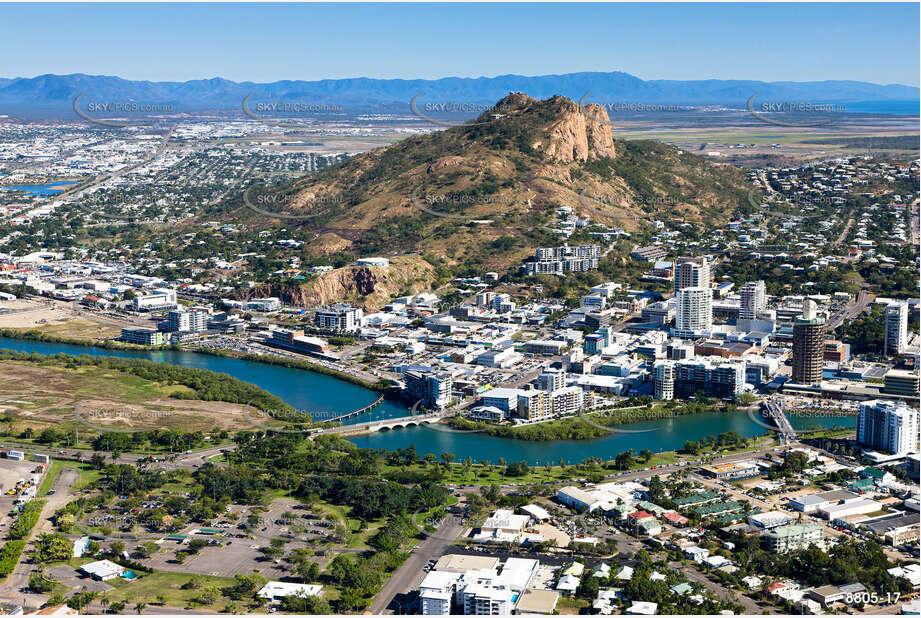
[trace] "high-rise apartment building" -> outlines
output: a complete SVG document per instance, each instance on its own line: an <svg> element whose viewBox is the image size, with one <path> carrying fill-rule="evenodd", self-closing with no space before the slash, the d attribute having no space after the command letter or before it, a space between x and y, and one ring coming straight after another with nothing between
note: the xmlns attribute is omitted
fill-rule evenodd
<svg viewBox="0 0 921 618"><path fill-rule="evenodd" d="M709 287L695 287L684 287L677 292L676 303L676 330L680 336L692 336L696 333L710 330L712 326L712 293Z"/></svg>
<svg viewBox="0 0 921 618"><path fill-rule="evenodd" d="M864 446L890 454L904 454L917 448L919 427L919 411L901 403L887 400L872 400L860 404L857 420L857 442Z"/></svg>
<svg viewBox="0 0 921 618"><path fill-rule="evenodd" d="M826 320L824 316L817 314L815 303L811 300L807 299L804 303L802 315L793 319L793 353L792 382L806 384L821 383L824 365L825 333Z"/></svg>
<svg viewBox="0 0 921 618"><path fill-rule="evenodd" d="M764 281L759 280L745 283L740 292L741 298L739 319L755 319L760 311L764 310L767 305L767 299Z"/></svg>
<svg viewBox="0 0 921 618"><path fill-rule="evenodd" d="M885 323L884 354L888 356L900 354L904 351L907 345L908 335L907 325L908 323L908 304L904 302L897 302L889 305L886 309Z"/></svg>
<svg viewBox="0 0 921 618"><path fill-rule="evenodd" d="M709 290L711 286L711 278L710 265L707 257L685 257L683 258L678 258L674 278L674 290L676 297L680 289L694 287L705 288Z"/></svg>

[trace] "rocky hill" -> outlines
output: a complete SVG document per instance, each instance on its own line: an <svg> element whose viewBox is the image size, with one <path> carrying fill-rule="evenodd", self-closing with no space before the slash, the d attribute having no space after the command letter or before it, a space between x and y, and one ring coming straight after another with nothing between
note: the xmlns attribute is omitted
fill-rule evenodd
<svg viewBox="0 0 921 618"><path fill-rule="evenodd" d="M581 105L558 95L542 101L515 92L503 98L474 122L412 137L391 146L358 155L337 166L306 177L260 198L281 216L274 222L263 214L249 213L251 220L314 232L309 251L315 254L391 255L417 251L436 265L462 272L464 267L502 270L519 262L536 247L560 243L549 231L560 207L566 206L600 224L636 231L648 230L652 219L677 219L706 226L723 224L744 201L748 189L743 172L655 142L626 142L613 139L609 118L602 106Z"/></svg>

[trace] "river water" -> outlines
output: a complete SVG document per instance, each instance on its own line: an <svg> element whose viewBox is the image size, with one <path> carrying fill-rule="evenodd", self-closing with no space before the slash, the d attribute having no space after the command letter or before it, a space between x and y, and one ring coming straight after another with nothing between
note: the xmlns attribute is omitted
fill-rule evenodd
<svg viewBox="0 0 921 618"><path fill-rule="evenodd" d="M608 436L588 441L531 442L499 438L477 433L457 432L441 425L401 428L350 438L361 448L393 449L414 446L418 454L451 452L460 460L470 457L475 461L486 460L495 464L501 457L510 462L524 460L533 465L562 460L568 464L577 463L591 456L609 459L630 448L637 452L643 449L658 452L680 449L686 440L695 440L733 430L745 438L764 434L768 430L745 412L730 413L706 413L620 425ZM276 395L295 408L310 412L317 418L358 409L374 401L377 395L371 391L326 375L257 362L182 351L130 351L83 347L66 344L0 338L0 348L25 352L142 358L154 361L221 372L254 384ZM407 408L399 403L386 400L370 413L345 421L352 424L407 415ZM855 427L855 416L806 418L789 415L795 429L819 426ZM616 430L647 430L639 433L624 433Z"/></svg>

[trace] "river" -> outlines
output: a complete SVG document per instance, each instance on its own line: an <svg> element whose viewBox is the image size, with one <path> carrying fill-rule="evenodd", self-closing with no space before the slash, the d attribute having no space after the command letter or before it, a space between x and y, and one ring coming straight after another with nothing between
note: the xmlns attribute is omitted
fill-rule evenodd
<svg viewBox="0 0 921 618"><path fill-rule="evenodd" d="M577 463L591 456L609 459L630 448L637 452L643 449L659 452L681 448L686 440L695 440L733 430L746 438L764 434L767 430L745 412L730 413L706 413L620 425L608 436L588 441L529 442L499 438L477 433L456 432L442 425L415 427L385 431L351 438L361 448L393 449L414 446L419 454L451 452L460 460L470 457L475 461L486 460L495 463L500 458L510 461L524 460L533 465L562 460L568 464ZM295 408L311 412L316 418L357 409L374 401L376 394L364 388L322 374L270 364L182 351L131 351L84 347L65 344L0 338L0 348L26 352L141 358L188 367L195 367L223 373L254 384L276 395ZM812 418L789 415L795 429L819 426L855 427L855 416ZM399 403L386 400L369 414L346 421L353 423L404 416L408 409ZM640 433L623 433L616 430L647 430Z"/></svg>

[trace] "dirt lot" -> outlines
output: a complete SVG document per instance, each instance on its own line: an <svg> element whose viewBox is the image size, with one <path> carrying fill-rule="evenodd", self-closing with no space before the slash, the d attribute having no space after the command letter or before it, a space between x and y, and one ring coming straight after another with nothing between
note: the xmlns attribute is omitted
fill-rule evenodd
<svg viewBox="0 0 921 618"><path fill-rule="evenodd" d="M76 316L70 304L57 301L45 301L22 299L7 301L0 301L0 328L37 329L49 334L65 337L93 339L106 339L120 336L120 325L102 320L92 320Z"/></svg>
<svg viewBox="0 0 921 618"><path fill-rule="evenodd" d="M218 402L175 399L168 397L172 391L186 388L179 386L163 386L122 373L94 368L70 369L42 366L24 362L7 362L0 365L0 414L7 414L15 418L10 428L15 433L30 428L36 433L50 427L60 431L77 428L83 433L93 433L102 429L120 431L161 428L188 431L210 431L216 428L235 430L252 428L252 423L243 412L243 406Z"/></svg>

